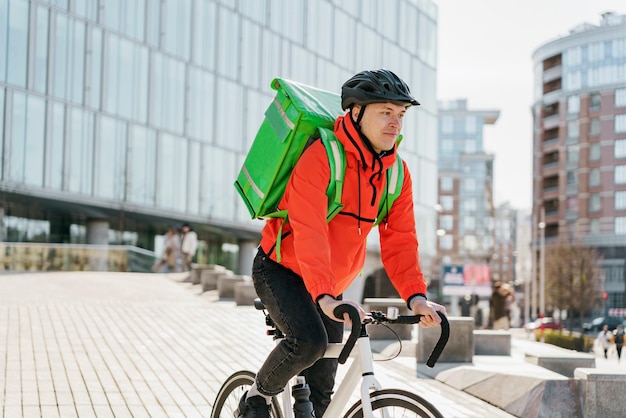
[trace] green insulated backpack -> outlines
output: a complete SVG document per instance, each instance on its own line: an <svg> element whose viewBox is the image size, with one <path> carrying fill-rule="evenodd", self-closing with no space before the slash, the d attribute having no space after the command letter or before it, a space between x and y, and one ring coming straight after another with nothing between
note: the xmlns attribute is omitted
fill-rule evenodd
<svg viewBox="0 0 626 418"><path fill-rule="evenodd" d="M341 198L346 161L343 147L334 134L333 129L336 118L343 114L339 95L284 79L277 78L272 81L271 86L276 92L276 96L265 112L265 118L259 129L234 185L245 203L252 218L259 219L276 217L287 218L286 210L278 210L278 205L283 195L292 171L298 159L308 144L319 138L325 146L329 159L331 179L326 193L328 197L328 222L342 209ZM388 194L381 199L376 225L380 223L401 191L403 179L403 169L398 155L396 163L387 170Z"/></svg>

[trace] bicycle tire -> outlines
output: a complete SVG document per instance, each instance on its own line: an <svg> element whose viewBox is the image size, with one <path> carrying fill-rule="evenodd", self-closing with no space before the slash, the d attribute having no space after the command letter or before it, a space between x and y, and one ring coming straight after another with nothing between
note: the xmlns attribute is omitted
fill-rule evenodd
<svg viewBox="0 0 626 418"><path fill-rule="evenodd" d="M251 387L255 380L255 373L249 371L243 370L234 373L226 379L216 396L211 413L210 418L233 418L240 400L244 393ZM280 408L278 399L274 397L271 402L270 417L275 418L282 418L282 414Z"/></svg>
<svg viewBox="0 0 626 418"><path fill-rule="evenodd" d="M387 415L383 415L391 418L398 417L443 418L443 416L433 405L421 397L410 392L399 389L385 389L379 391L371 392L370 397L374 418L382 417L382 410L386 411ZM363 418L363 411L360 399L348 411L343 418Z"/></svg>

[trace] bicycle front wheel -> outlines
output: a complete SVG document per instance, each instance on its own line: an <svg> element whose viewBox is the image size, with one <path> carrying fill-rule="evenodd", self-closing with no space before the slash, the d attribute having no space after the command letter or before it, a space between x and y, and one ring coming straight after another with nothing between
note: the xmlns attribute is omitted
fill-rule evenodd
<svg viewBox="0 0 626 418"><path fill-rule="evenodd" d="M419 396L410 392L398 389L384 389L386 390L377 391L370 393L370 400L373 412L373 418L400 418L420 417L423 418L443 418L443 415L431 404ZM344 416L344 418L364 418L361 401L357 401Z"/></svg>
<svg viewBox="0 0 626 418"><path fill-rule="evenodd" d="M238 371L228 377L220 389L214 402L210 418L233 418L241 398L246 391L250 389L255 380L255 373L248 371ZM270 417L275 418L282 418L278 400L274 397L271 402Z"/></svg>

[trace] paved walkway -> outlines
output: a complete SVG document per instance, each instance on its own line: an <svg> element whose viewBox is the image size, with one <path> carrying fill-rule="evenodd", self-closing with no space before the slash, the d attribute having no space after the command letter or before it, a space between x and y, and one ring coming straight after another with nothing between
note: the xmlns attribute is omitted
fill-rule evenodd
<svg viewBox="0 0 626 418"><path fill-rule="evenodd" d="M181 275L75 272L0 275L0 416L8 418L61 417L208 417L216 393L224 378L238 369L256 370L274 343L266 336L263 316L252 307L238 307L231 301L218 301L214 292L200 293L198 287L180 282ZM511 417L498 409L433 379L417 378L414 361L405 359L377 363L377 374L383 385L410 389L430 400L448 417Z"/></svg>
<svg viewBox="0 0 626 418"><path fill-rule="evenodd" d="M263 315L251 307L236 306L233 301L220 301L214 292L201 293L198 286L181 282L182 274L163 275L155 274L73 272L0 275L0 417L12 418L27 417L208 417L216 393L224 379L238 369L256 370L274 343L266 334ZM384 386L408 389L428 399L447 417L512 417L503 411L463 392L417 373L414 357L400 357L392 361L376 363L377 376Z"/></svg>

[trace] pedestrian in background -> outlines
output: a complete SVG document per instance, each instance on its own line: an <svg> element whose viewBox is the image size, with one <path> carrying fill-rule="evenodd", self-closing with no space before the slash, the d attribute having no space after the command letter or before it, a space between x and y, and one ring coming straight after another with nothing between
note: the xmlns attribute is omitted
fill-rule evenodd
<svg viewBox="0 0 626 418"><path fill-rule="evenodd" d="M182 261L182 267L183 271L190 271L192 261L197 249L197 234L191 227L188 223L184 223L182 227L181 245Z"/></svg>
<svg viewBox="0 0 626 418"><path fill-rule="evenodd" d="M611 339L613 335L608 329L608 325L604 325L602 330L599 333L596 340L603 350L605 359L609 358L608 357L608 349L610 348L611 340Z"/></svg>
<svg viewBox="0 0 626 418"><path fill-rule="evenodd" d="M514 296L507 286L505 286L502 282L498 281L494 283L494 287L490 302L490 314L494 330L508 330L510 326L509 317L510 302Z"/></svg>
<svg viewBox="0 0 626 418"><path fill-rule="evenodd" d="M613 336L613 340L615 344L618 358L618 363L621 359L621 354L624 342L624 331L622 325L617 325L617 327L615 331L614 329Z"/></svg>
<svg viewBox="0 0 626 418"><path fill-rule="evenodd" d="M178 271L177 262L180 252L180 240L177 229L170 225L163 241L164 249L162 253L160 262L153 266L152 271L157 272L164 272L166 273Z"/></svg>

